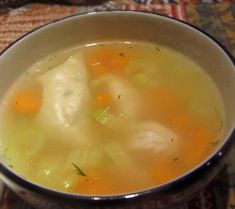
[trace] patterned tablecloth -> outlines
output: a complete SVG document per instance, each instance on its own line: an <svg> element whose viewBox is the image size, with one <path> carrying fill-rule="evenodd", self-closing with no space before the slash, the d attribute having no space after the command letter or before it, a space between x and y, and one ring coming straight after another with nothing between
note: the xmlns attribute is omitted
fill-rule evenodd
<svg viewBox="0 0 235 209"><path fill-rule="evenodd" d="M190 23L202 29L214 37L231 52L235 58L235 1L229 0L140 0L80 0L34 1L30 5L28 0L0 0L0 51L2 50L19 37L31 30L50 22L70 15L84 13L89 11L112 10L138 10L167 15ZM214 181L201 191L194 196L191 200L176 208L179 209L235 209L235 150L233 150L228 161L228 165ZM1 200L0 209L33 209L17 197L9 190L5 187ZM12 7L6 7L6 4ZM74 4L68 4L72 2Z"/></svg>

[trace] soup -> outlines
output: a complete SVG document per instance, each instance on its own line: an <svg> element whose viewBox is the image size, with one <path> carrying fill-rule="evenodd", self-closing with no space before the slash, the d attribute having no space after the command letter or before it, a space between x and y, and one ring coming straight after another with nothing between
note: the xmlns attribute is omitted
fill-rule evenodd
<svg viewBox="0 0 235 209"><path fill-rule="evenodd" d="M0 119L1 149L4 162L8 167L21 176L31 181L50 188L71 193L86 194L97 194L101 195L127 193L160 185L170 181L189 171L206 159L216 148L220 144L223 131L224 115L223 105L216 86L206 73L194 62L184 55L169 48L148 43L116 42L103 42L105 43L90 44L70 49L51 55L36 63L29 69L15 82L7 93L1 105Z"/></svg>

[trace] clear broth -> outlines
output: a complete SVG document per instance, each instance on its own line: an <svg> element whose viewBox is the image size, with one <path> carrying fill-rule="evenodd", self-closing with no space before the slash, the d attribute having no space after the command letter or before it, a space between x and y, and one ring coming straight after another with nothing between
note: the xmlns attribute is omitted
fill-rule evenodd
<svg viewBox="0 0 235 209"><path fill-rule="evenodd" d="M1 106L0 121L1 145L3 157L6 164L14 171L25 178L44 186L66 192L85 194L118 194L136 191L163 184L184 174L199 164L209 156L221 142L223 130L224 113L223 106L218 90L213 82L201 67L184 55L169 48L146 43L128 43L117 42L113 43L90 44L54 54L36 63L29 69L15 82L6 95Z"/></svg>

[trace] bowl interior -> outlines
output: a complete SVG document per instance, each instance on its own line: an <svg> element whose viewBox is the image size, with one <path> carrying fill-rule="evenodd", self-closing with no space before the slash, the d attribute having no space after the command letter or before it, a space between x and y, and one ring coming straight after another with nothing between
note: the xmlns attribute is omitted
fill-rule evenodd
<svg viewBox="0 0 235 209"><path fill-rule="evenodd" d="M222 49L206 35L197 31L197 30L180 22L169 18L145 13L127 12L120 12L109 12L91 13L86 15L74 16L46 26L29 34L20 40L14 45L8 48L2 55L0 59L0 98L2 98L9 87L21 73L38 60L50 54L60 50L82 44L106 41L146 41L151 42L157 45L165 45L185 54L198 63L210 76L216 84L222 96L225 109L225 127L224 138L227 138L233 131L235 124L235 72L234 65L223 49Z"/></svg>

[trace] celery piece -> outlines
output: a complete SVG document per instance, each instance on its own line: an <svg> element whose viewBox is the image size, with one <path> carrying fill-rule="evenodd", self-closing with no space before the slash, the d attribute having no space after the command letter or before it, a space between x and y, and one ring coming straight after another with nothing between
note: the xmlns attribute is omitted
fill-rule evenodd
<svg viewBox="0 0 235 209"><path fill-rule="evenodd" d="M10 145L4 152L4 164L8 165L8 166L20 175L23 176L27 176L27 175L30 171L31 168L30 163L30 159L26 159L23 152L20 149L20 148Z"/></svg>
<svg viewBox="0 0 235 209"><path fill-rule="evenodd" d="M103 108L97 109L94 113L94 117L96 120L97 121L106 127L112 129L117 129L120 125L120 124L118 120L114 115L109 112L109 107L108 107L104 109Z"/></svg>
<svg viewBox="0 0 235 209"><path fill-rule="evenodd" d="M12 144L12 146L18 147L18 148L26 158L30 158L30 159L37 154L43 145L44 143L45 136L43 130L42 130L31 122L32 121L20 119L13 122L12 130L11 131L7 131L6 136Z"/></svg>
<svg viewBox="0 0 235 209"><path fill-rule="evenodd" d="M85 160L84 165L85 165L89 167L99 167L103 162L103 154L101 149L94 147L93 147L89 149Z"/></svg>
<svg viewBox="0 0 235 209"><path fill-rule="evenodd" d="M127 66L124 71L124 74L129 77L130 76L132 76L137 73L144 73L148 75L155 75L157 70L157 66L156 63L150 60L143 59L141 60L142 59L134 61L127 65Z"/></svg>
<svg viewBox="0 0 235 209"><path fill-rule="evenodd" d="M92 80L90 86L91 84L92 89L96 89L98 87L102 84L102 79L101 81L98 77L98 79L94 79Z"/></svg>
<svg viewBox="0 0 235 209"><path fill-rule="evenodd" d="M4 135L4 140L6 139L5 147L2 158L6 165L7 165L19 174L26 177L32 172L32 160L38 153L41 149L44 143L44 135L43 131L34 125L33 126L32 121L20 118L16 118L12 122L11 130L7 125Z"/></svg>
<svg viewBox="0 0 235 209"><path fill-rule="evenodd" d="M73 173L75 174L70 175L62 182L63 186L63 190L67 191L68 192L73 192L74 188L75 184L76 185L78 178L77 174Z"/></svg>
<svg viewBox="0 0 235 209"><path fill-rule="evenodd" d="M68 157L66 162L65 167L64 165L65 170L69 170L74 169L74 168L72 164L73 163L79 166L83 166L85 161L85 159L87 155L88 151L86 147L85 148L81 147L80 149L71 151L71 152Z"/></svg>
<svg viewBox="0 0 235 209"><path fill-rule="evenodd" d="M97 147L93 146L94 147L88 147L82 148L78 150L75 150L69 155L66 166L67 169L72 170L70 169L75 166L72 165L74 164L83 169L85 167L96 167L100 166L103 162L103 154L101 149ZM85 173L86 173L85 169L84 172Z"/></svg>
<svg viewBox="0 0 235 209"><path fill-rule="evenodd" d="M106 153L112 160L116 165L120 165L133 164L132 160L126 152L124 148L121 145L121 144L115 141L104 145L104 149Z"/></svg>
<svg viewBox="0 0 235 209"><path fill-rule="evenodd" d="M146 86L148 82L148 78L146 74L142 73L139 73L135 74L132 78L132 80L136 86L140 87L144 87Z"/></svg>
<svg viewBox="0 0 235 209"><path fill-rule="evenodd" d="M42 162L38 163L37 168L35 171L34 175L32 176L33 180L45 186L52 188L61 190L62 189L64 185L62 185L63 177L63 173L61 172L61 168L59 164L55 163L53 160L49 159L46 159Z"/></svg>
<svg viewBox="0 0 235 209"><path fill-rule="evenodd" d="M46 160L42 162L40 162L40 163L37 167L37 173L36 171L35 176L39 176L41 179L46 178L48 178L48 182L49 181L51 176L55 175L59 169L59 166L55 164L52 160Z"/></svg>
<svg viewBox="0 0 235 209"><path fill-rule="evenodd" d="M18 137L20 141L19 140L20 145L25 152L25 155L29 157L32 157L39 152L39 151L43 145L44 141L44 136L43 132L39 129L34 127L30 127L32 128L22 130L18 133Z"/></svg>
<svg viewBox="0 0 235 209"><path fill-rule="evenodd" d="M109 76L111 75L104 75L102 76L101 76L92 80L91 81L90 85L93 90L95 90L93 89L98 90L96 89L100 87L105 84L107 84L105 83L109 80Z"/></svg>
<svg viewBox="0 0 235 209"><path fill-rule="evenodd" d="M94 115L95 119L99 122L103 124L107 121L108 117L109 117L108 108L100 108L96 110L95 109Z"/></svg>

